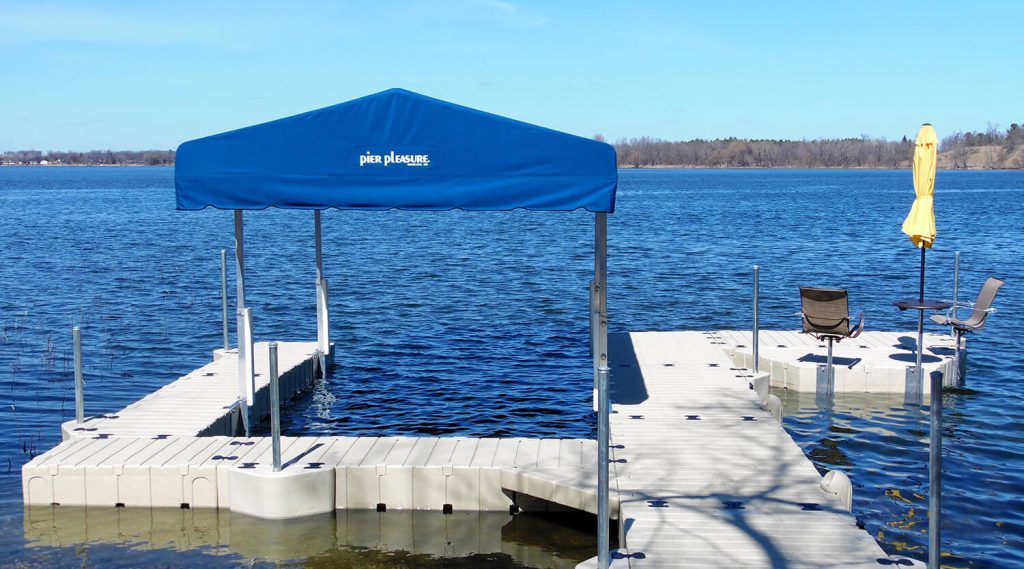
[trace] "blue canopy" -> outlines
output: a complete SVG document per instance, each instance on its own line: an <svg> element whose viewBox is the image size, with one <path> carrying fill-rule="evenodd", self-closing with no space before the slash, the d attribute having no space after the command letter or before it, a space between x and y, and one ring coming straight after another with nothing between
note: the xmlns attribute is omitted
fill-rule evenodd
<svg viewBox="0 0 1024 569"><path fill-rule="evenodd" d="M398 88L306 113L183 143L177 150L175 174L177 209L199 210L210 206L223 209L262 209L270 207L304 209L503 210L515 209L568 211L584 208L593 212L613 212L617 183L616 154L610 145L449 103Z"/></svg>

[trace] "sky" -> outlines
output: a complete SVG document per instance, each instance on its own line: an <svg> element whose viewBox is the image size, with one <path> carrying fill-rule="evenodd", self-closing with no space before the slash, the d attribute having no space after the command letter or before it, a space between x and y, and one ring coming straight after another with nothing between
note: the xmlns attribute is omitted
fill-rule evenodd
<svg viewBox="0 0 1024 569"><path fill-rule="evenodd" d="M1024 3L943 1L680 1L651 2L468 0L429 0L330 2L188 1L162 2L0 2L0 150L172 149L187 140L307 111L396 87L583 136L603 135L607 140L645 136L674 140L723 137L809 139L824 137L913 137L922 122L932 122L940 135L1024 122Z"/></svg>

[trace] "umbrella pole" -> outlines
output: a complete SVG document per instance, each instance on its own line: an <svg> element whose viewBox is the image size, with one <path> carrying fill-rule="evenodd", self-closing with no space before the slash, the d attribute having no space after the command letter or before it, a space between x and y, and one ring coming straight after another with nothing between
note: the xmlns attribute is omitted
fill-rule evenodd
<svg viewBox="0 0 1024 569"><path fill-rule="evenodd" d="M922 244L921 250L920 273L919 300L923 301L925 297L925 263L926 265L925 257L926 249Z"/></svg>
<svg viewBox="0 0 1024 569"><path fill-rule="evenodd" d="M923 330L924 308L918 310L919 313L917 335L917 345L916 372L919 379L923 379L922 362L923 364ZM919 300L922 304L924 300L925 284L925 256L926 250L922 243L921 250L920 281L919 296Z"/></svg>

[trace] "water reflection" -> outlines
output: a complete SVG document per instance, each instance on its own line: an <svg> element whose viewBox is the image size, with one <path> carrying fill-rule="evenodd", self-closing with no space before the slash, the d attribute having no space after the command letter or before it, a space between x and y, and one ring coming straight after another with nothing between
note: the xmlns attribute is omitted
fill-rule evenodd
<svg viewBox="0 0 1024 569"><path fill-rule="evenodd" d="M44 554L55 548L110 545L125 546L133 550L166 551L164 562L175 560L180 552L203 552L203 565L235 565L242 562L298 563L307 566L340 567L440 567L499 567L574 568L579 562L595 555L594 516L578 513L512 516L501 512L457 512L448 515L432 511L401 511L339 510L335 513L290 520L263 520L228 511L205 509L38 507L25 507L24 524L26 546Z"/></svg>
<svg viewBox="0 0 1024 569"><path fill-rule="evenodd" d="M854 512L865 528L889 551L925 560L927 540L929 406L908 402L903 394L838 393L830 405L821 405L815 394L773 389L782 400L785 414L784 425L822 473L835 467L847 473L854 483ZM945 391L943 434L945 455L943 501L944 551L957 550L961 545L955 536L971 526L976 531L986 532L986 541L1013 543L1019 516L1014 509L992 508L993 504L1019 499L1019 491L981 495L970 490L979 483L978 477L961 475L963 464L972 460L961 451L953 455L949 449L966 443L964 430L968 424L973 433L984 421L964 413L977 393L967 389ZM990 567L989 563L956 554L944 553L944 567ZM1018 552L1005 551L1000 555L1007 561L1020 556ZM979 446L972 453L991 451Z"/></svg>

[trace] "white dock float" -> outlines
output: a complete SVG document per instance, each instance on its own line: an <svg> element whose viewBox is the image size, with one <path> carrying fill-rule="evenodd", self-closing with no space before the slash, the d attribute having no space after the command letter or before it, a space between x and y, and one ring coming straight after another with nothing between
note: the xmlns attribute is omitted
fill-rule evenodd
<svg viewBox="0 0 1024 569"><path fill-rule="evenodd" d="M613 567L648 568L728 568L745 567L828 568L875 567L894 564L867 532L861 530L839 499L822 489L822 476L771 414L762 409L750 385L754 379L751 371L734 366L717 333L693 332L648 332L613 335L608 341L613 375L611 437L614 472L612 487L620 503L620 550L613 558Z"/></svg>
<svg viewBox="0 0 1024 569"><path fill-rule="evenodd" d="M282 518L296 515L266 515L272 498L310 504L318 510L305 512L301 504L289 505L305 514L331 512L337 509L471 511L508 511L512 508L539 512L560 506L596 513L594 469L597 455L595 441L578 439L508 439L376 437L282 437L283 474L316 473L329 481L314 492L281 476L272 476L264 492L254 492L249 481L237 476L270 464L270 438L196 437L144 437L74 438L33 459L22 468L24 502L29 505L127 507L220 508L267 518Z"/></svg>
<svg viewBox="0 0 1024 569"><path fill-rule="evenodd" d="M865 331L858 337L841 341L834 346L835 385L834 392L887 393L907 393L907 369L914 367L916 362L916 333ZM825 366L827 346L810 335L794 331L774 331L762 330L760 334L759 357L759 369L770 372L772 386L800 392L816 392L816 374L818 366ZM926 380L933 372L942 374L944 387L954 387L954 339L947 334L925 333L924 338L925 351L922 364L925 380L920 388L923 394L930 394L930 382ZM717 333L717 345L729 352L735 366L753 368L752 335L750 331L723 331ZM967 349L961 350L961 366L966 360Z"/></svg>

